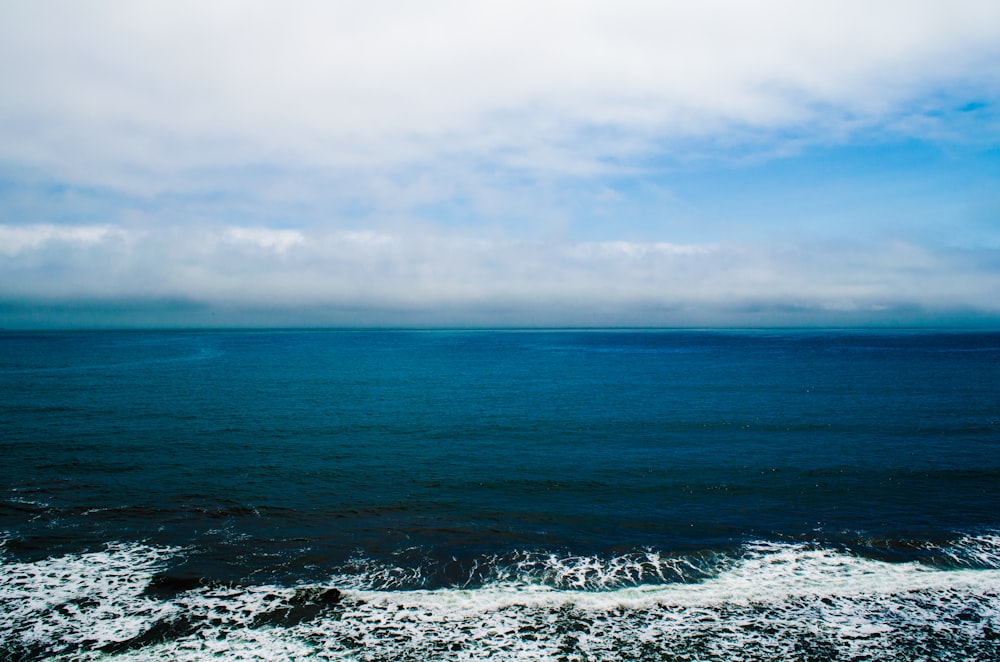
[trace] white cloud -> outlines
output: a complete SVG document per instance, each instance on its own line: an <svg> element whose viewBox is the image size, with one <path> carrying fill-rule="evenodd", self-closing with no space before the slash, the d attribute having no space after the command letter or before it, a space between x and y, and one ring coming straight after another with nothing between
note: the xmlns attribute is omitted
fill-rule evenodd
<svg viewBox="0 0 1000 662"><path fill-rule="evenodd" d="M888 310L896 305L968 307L997 314L996 235L989 219L973 240L945 239L968 250L935 248L917 239L884 239L849 216L871 219L883 208L867 200L825 211L822 202L800 207L823 222L843 224L839 246L755 229L779 202L759 209L718 206L734 218L714 219L668 177L647 176L654 169L776 155L883 134L954 143L1000 146L1000 3L990 0L844 0L840 2L501 1L161 2L38 0L0 5L0 183L13 193L0 206L0 297L174 297L214 304L471 310L477 307L579 311L807 309L838 311ZM804 217L795 231L816 233Z"/></svg>
<svg viewBox="0 0 1000 662"><path fill-rule="evenodd" d="M75 233L45 226L18 227L0 226L0 239L18 238L18 253L0 263L0 297L120 299L151 298L182 299L210 305L335 310L370 308L419 311L452 310L460 318L482 307L505 306L512 321L529 322L542 310L551 322L574 322L600 311L616 311L618 318L663 323L667 315L716 315L716 321L739 322L749 309L766 311L791 307L807 311L872 312L906 306L930 310L966 309L1000 314L994 293L1000 290L1000 276L990 264L997 259L996 250L939 252L904 242L869 244L846 242L834 247L803 243L777 246L683 245L652 242L557 242L471 239L442 234L395 235L365 231L279 232L233 227L222 237L209 228L179 236L172 230L140 233L106 228L78 228ZM55 260L62 266L55 272L47 267Z"/></svg>
<svg viewBox="0 0 1000 662"><path fill-rule="evenodd" d="M34 224L32 225L18 226L0 225L0 255L11 257L53 244L63 244L71 247L76 246L88 247L114 239L122 239L127 236L124 232L108 225L66 226L47 224Z"/></svg>
<svg viewBox="0 0 1000 662"><path fill-rule="evenodd" d="M0 96L0 158L31 164L104 185L168 188L181 173L259 164L324 170L383 169L453 159L530 172L581 174L600 172L678 140L745 141L762 132L807 133L812 140L830 140L859 128L883 125L920 130L920 122L900 119L920 110L909 102L949 104L941 91L997 95L1000 45L1000 4L990 1L715 2L292 2L80 2L41 1L5 4L0 11L0 83L9 93Z"/></svg>
<svg viewBox="0 0 1000 662"><path fill-rule="evenodd" d="M284 254L292 247L303 242L304 238L301 232L294 230L279 230L263 228L229 227L223 234L224 241L237 245L247 245L252 246L279 254Z"/></svg>

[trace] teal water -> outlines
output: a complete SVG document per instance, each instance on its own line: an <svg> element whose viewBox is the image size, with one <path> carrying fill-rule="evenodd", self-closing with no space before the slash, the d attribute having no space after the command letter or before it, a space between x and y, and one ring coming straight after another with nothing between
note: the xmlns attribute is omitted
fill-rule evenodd
<svg viewBox="0 0 1000 662"><path fill-rule="evenodd" d="M1000 494L1000 334L866 331L264 331L0 333L0 521L7 613L18 618L0 641L21 656L113 654L201 658L205 631L224 632L222 641L265 630L305 646L306 653L373 659L425 659L436 641L428 629L408 646L381 639L358 618L351 637L327 631L346 614L210 623L188 602L225 586L249 596L266 586L274 598L303 585L338 588L345 600L325 611L374 609L368 591L434 613L436 596L471 590L474 602L501 590L508 609L550 615L582 601L562 594L572 590L623 605L623 591L711 590L752 567L762 572L720 604L718 631L765 585L781 585L781 558L802 571L777 602L792 605L799 585L841 585L875 575L887 596L908 600L931 583L959 581L969 595L934 604L925 620L945 625L937 655L997 654ZM559 656L568 636L585 657L582 632L615 626L613 653L654 660L684 653L690 634L674 641L665 630L640 652L637 624L605 615L574 629L511 638L513 648L444 647L437 656ZM816 646L804 646L794 618L783 617L773 654L821 660L889 642L910 660L926 638L886 609L860 637L814 633L806 615L798 617ZM74 585L82 567L117 568L130 566L128 599L97 581ZM134 614L136 594L149 602L135 631L94 619L98 613ZM54 583L73 594L62 602L29 598ZM653 614L680 598L665 592L636 613ZM709 628L702 660L722 656ZM556 607L528 604L541 589ZM840 589L826 587L819 598L840 599ZM297 632L311 623L327 638ZM257 616L276 612L273 605L255 606ZM74 571L46 573L61 562Z"/></svg>

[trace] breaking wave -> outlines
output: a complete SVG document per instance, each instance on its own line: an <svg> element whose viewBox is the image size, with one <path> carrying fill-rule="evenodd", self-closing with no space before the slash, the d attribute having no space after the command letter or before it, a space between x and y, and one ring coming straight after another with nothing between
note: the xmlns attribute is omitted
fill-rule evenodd
<svg viewBox="0 0 1000 662"><path fill-rule="evenodd" d="M375 563L359 557L332 573L328 581L293 586L224 584L170 573L187 551L139 544L113 544L100 551L23 563L6 558L0 568L0 659L42 659L201 660L221 655L234 660L310 659L381 660L465 659L748 659L826 660L837 659L1000 659L1000 534L988 531L936 547L932 562L890 562L820 545L750 542L730 552L671 556L646 551L609 558L530 553L491 557L474 563L465 579L448 588L417 588L427 567Z"/></svg>

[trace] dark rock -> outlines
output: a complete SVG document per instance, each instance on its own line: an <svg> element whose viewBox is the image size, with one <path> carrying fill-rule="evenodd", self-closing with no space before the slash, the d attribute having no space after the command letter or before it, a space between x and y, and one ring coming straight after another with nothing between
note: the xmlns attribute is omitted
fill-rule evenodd
<svg viewBox="0 0 1000 662"><path fill-rule="evenodd" d="M340 602L342 595L338 589L330 588L309 587L297 589L287 601L287 606L283 606L256 616L253 622L254 626L267 625L290 625L314 619L326 609Z"/></svg>
<svg viewBox="0 0 1000 662"><path fill-rule="evenodd" d="M156 622L146 631L130 639L101 646L97 649L106 653L119 653L157 643L186 636L196 631L198 627L197 624L185 618L176 618L174 619L164 619Z"/></svg>
<svg viewBox="0 0 1000 662"><path fill-rule="evenodd" d="M303 588L297 589L295 593L289 601L292 604L303 604L314 603L326 606L338 604L342 598L342 594L337 588L327 588L313 587L311 588Z"/></svg>
<svg viewBox="0 0 1000 662"><path fill-rule="evenodd" d="M156 596L171 596L201 587L206 583L201 577L189 575L177 575L161 573L154 576L143 592L147 595Z"/></svg>

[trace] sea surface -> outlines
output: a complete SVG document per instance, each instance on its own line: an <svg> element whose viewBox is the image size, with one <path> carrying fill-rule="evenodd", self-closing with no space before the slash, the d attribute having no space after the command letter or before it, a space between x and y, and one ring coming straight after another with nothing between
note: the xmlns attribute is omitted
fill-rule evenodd
<svg viewBox="0 0 1000 662"><path fill-rule="evenodd" d="M0 332L0 660L196 660L211 659L428 660L1000 660L1000 333L914 331L487 331L191 331Z"/></svg>

